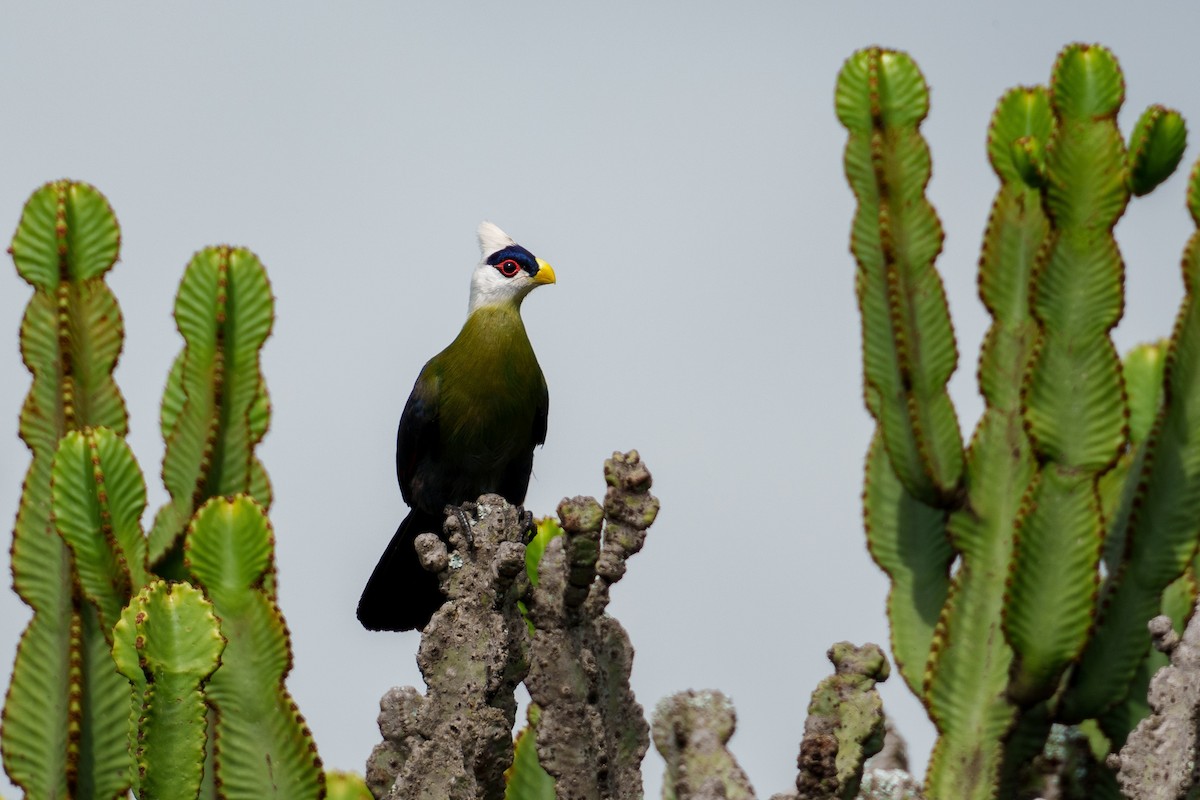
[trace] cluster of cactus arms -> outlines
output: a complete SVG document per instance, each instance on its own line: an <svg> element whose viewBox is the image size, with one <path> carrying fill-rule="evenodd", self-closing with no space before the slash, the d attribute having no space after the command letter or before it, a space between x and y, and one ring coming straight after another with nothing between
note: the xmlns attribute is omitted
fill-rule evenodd
<svg viewBox="0 0 1200 800"><path fill-rule="evenodd" d="M1117 796L1113 776L1102 763L1146 712L1145 689L1154 666L1146 623L1161 611L1180 624L1196 594L1194 565L1200 526L1200 315L1195 305L1196 239L1184 257L1184 301L1169 341L1137 348L1121 362L1109 335L1123 311L1124 266L1112 231L1131 197L1149 193L1176 169L1184 152L1185 127L1178 113L1156 105L1146 109L1126 146L1115 123L1125 89L1115 57L1100 45L1070 45L1060 52L1048 87L1019 87L1001 97L988 132L988 156L1000 181L979 261L979 293L993 320L979 359L978 378L986 408L965 451L946 387L958 356L941 281L933 265L943 240L940 225L924 193L932 161L918 127L928 111L928 90L916 65L905 53L874 48L857 52L846 62L837 83L836 110L848 133L845 170L859 204L851 233L862 327L866 406L878 424L867 461L863 512L870 552L892 581L888 604L893 650L902 678L925 705L939 733L925 779L929 798L1015 797L1024 768L1043 747L1053 724L1077 725L1093 749L1092 797ZM1187 205L1200 226L1200 166L1191 175Z"/></svg>
<svg viewBox="0 0 1200 800"><path fill-rule="evenodd" d="M123 339L120 310L103 277L117 260L121 235L105 197L87 184L59 180L36 191L26 206L10 249L19 273L35 289L21 326L21 351L34 379L21 415L21 435L34 454L20 502L12 549L14 586L34 613L19 645L3 714L3 762L10 779L31 797L117 798L133 790L139 797L314 798L324 796L324 778L313 740L283 684L291 659L287 633L275 602L273 540L265 509L271 489L253 448L266 431L270 415L257 355L272 325L273 301L264 270L253 254L241 248L211 247L197 254L182 279L174 316L186 343L170 374L162 405L162 427L166 445L163 473L171 498L148 537L141 527L147 496L143 475L123 437L127 426L124 402L111 376Z"/></svg>
<svg viewBox="0 0 1200 800"><path fill-rule="evenodd" d="M640 765L649 743L648 727L629 684L633 649L626 632L605 612L611 587L624 575L628 558L639 551L658 510L658 500L650 493L651 475L635 451L608 459L604 473L608 488L603 505L588 496L564 500L557 509L560 523L545 519L528 547L521 515L499 495L485 495L445 520L450 548L434 534L422 533L415 541L423 566L436 574L447 600L424 629L417 660L428 687L424 697L411 687L393 689L381 700L380 731L384 738L368 761L367 780L376 797L393 799L427 797L522 800L598 800L641 796ZM531 699L529 724L513 745L511 733L516 713L515 689L524 681Z"/></svg>

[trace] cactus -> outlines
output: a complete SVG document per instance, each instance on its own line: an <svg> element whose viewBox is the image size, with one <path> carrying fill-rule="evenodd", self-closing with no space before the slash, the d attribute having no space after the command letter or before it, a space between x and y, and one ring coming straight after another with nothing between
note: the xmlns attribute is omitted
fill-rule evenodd
<svg viewBox="0 0 1200 800"><path fill-rule="evenodd" d="M736 713L728 697L717 691L686 691L660 701L653 715L654 744L666 763L663 791L663 800L685 800L698 797L725 797L731 800L753 800L755 796L749 780L725 745L736 730Z"/></svg>
<svg viewBox="0 0 1200 800"><path fill-rule="evenodd" d="M900 674L925 704L939 732L925 782L930 798L989 798L1014 792L1023 766L1042 748L1054 722L1098 721L1115 748L1143 710L1130 691L1148 679L1145 621L1162 609L1190 603L1196 583L1184 574L1195 554L1200 506L1200 416L1193 409L1196 336L1191 310L1193 246L1184 262L1187 296L1166 351L1142 350L1121 364L1108 335L1122 311L1123 266L1111 231L1132 196L1145 195L1172 173L1182 156L1185 132L1180 115L1157 105L1143 113L1126 149L1114 122L1125 92L1117 60L1099 45L1070 45L1057 58L1050 87L1019 87L1002 96L988 132L988 155L1000 183L984 239L979 275L980 296L994 320L980 355L978 378L986 405L954 486L914 463L954 464L951 433L930 434L954 415L936 387L954 342L932 261L941 232L922 194L930 166L918 126L928 109L927 91L916 65L904 54L870 48L851 56L838 79L837 111L849 133L845 171L859 203L851 235L862 318L866 405L878 422L865 469L864 514L871 554L892 580L888 611ZM898 257L923 243L922 259ZM1188 205L1200 196L1194 172ZM909 301L904 286L923 286ZM912 421L903 436L895 420Z"/></svg>
<svg viewBox="0 0 1200 800"><path fill-rule="evenodd" d="M471 799L504 797L504 774L513 761L512 730L516 715L515 689L528 671L528 629L516 605L524 587L525 557L519 513L499 495L483 495L477 504L466 504L464 514L471 514L471 545L456 513L446 521L452 552L435 534L418 535L416 545L424 566L437 574L448 601L436 612L424 630L417 661L429 689L424 698L411 688L391 691L381 702L380 730L386 740L373 751L367 768L368 782L377 797L400 798L434 797Z"/></svg>
<svg viewBox="0 0 1200 800"><path fill-rule="evenodd" d="M269 419L269 404L259 365L259 352L273 325L273 300L265 271L255 255L244 249L224 246L206 248L194 256L181 282L175 305L175 320L186 345L172 367L162 403L161 426L166 446L161 474L171 498L157 513L148 539L151 564L159 565L177 548L189 520L208 497L247 492L268 509L271 497L269 479L252 449L266 432Z"/></svg>
<svg viewBox="0 0 1200 800"><path fill-rule="evenodd" d="M82 592L98 611L101 630L111 646L112 631L127 604L150 580L146 564L146 543L141 527L141 516L146 504L145 484L136 460L123 438L107 428L87 428L82 431L70 432L60 440L52 471L53 513L56 527L73 553Z"/></svg>
<svg viewBox="0 0 1200 800"><path fill-rule="evenodd" d="M884 736L884 718L881 701L874 685L888 678L889 671L888 661L878 646L869 643L859 649L846 641L833 646L827 655L835 668L835 674L823 680L814 692L809 707L798 761L800 768L797 784L798 800L822 800L826 798L853 800L858 794L865 761L881 750Z"/></svg>
<svg viewBox="0 0 1200 800"><path fill-rule="evenodd" d="M197 573L224 618L230 638L226 667L215 672L212 700L224 710L215 731L223 750L216 765L202 757L207 740L200 686L218 664L204 637L189 639L189 627L205 616L186 611L181 597L199 590L181 585L130 601L152 582L149 545L140 525L147 498L142 473L122 437L126 427L124 404L110 376L122 343L120 310L101 278L115 261L120 238L115 218L100 193L85 185L62 180L33 193L11 246L19 273L35 287L22 327L22 350L34 382L22 413L22 434L34 454L13 539L14 583L35 614L21 644L4 708L4 768L31 797L113 798L132 788L142 797L194 795L193 784L224 797L321 797L324 779L311 737L281 683L290 661L285 627L274 602L273 545L263 511L248 496L213 503L233 507L233 514L212 513L198 529ZM182 501L177 491L158 519L192 518L192 508L214 492L248 491L269 500L270 485L252 450L267 428L269 410L257 352L271 327L272 301L265 273L252 252L223 246L200 251L181 284L176 317L189 343L170 374L161 417L168 444L164 474L170 486L190 485ZM253 782L256 765L252 753L268 753L273 791ZM160 553L184 550L164 526L159 532ZM176 578L186 577L181 559L162 565ZM154 693L172 693L171 703L143 702ZM147 623L155 630L155 642L144 642ZM180 714L195 728L184 736Z"/></svg>
<svg viewBox="0 0 1200 800"><path fill-rule="evenodd" d="M265 512L252 498L241 494L230 499L215 498L207 502L191 521L184 545L186 565L204 587L228 640L220 667L209 681L207 696L215 711L215 778L220 796L228 798L291 798L318 797L324 792L324 775L312 736L283 683L293 661L285 624L271 594L264 589L265 577L273 571L273 537Z"/></svg>
<svg viewBox="0 0 1200 800"><path fill-rule="evenodd" d="M383 739L368 758L367 781L375 797L523 798L528 797L607 798L640 796L640 764L648 745L648 730L629 685L633 651L625 631L605 613L611 587L624 574L628 557L640 550L659 503L649 492L651 477L637 453L615 454L604 464L608 489L603 507L593 498L566 499L559 505L559 524L543 521L530 549L524 543L526 528L518 511L497 495L484 495L446 518L450 551L437 535L421 534L415 544L423 567L437 574L447 601L424 629L417 660L429 689L424 697L411 687L390 690L382 699L379 726ZM536 709L514 752L511 733L516 713L515 689L524 680ZM461 528L464 521L471 525L471 538Z"/></svg>
<svg viewBox="0 0 1200 800"><path fill-rule="evenodd" d="M1127 797L1137 800L1181 800L1195 795L1197 784L1195 766L1200 749L1195 721L1200 702L1200 681L1196 678L1200 667L1200 615L1193 614L1182 636L1175 634L1170 617L1156 617L1149 626L1157 648L1170 655L1170 665L1156 674L1151 684L1149 700L1152 713L1140 722L1118 754L1111 757L1122 789Z"/></svg>
<svg viewBox="0 0 1200 800"><path fill-rule="evenodd" d="M64 180L44 185L27 201L10 249L19 274L35 289L21 324L21 352L33 382L21 412L20 434L34 456L25 480L13 536L12 567L14 588L34 613L21 638L0 724L0 749L8 776L31 797L116 797L129 788L120 765L125 758L125 705L110 698L121 697L123 682L106 654L105 639L93 608L74 592L73 560L51 521L51 469L60 436L89 425L107 426L123 435L127 424L124 402L111 376L122 346L123 327L119 308L103 277L119 257L120 234L116 219L104 196L88 185Z"/></svg>
<svg viewBox="0 0 1200 800"><path fill-rule="evenodd" d="M206 708L202 686L218 667L225 644L210 604L200 591L188 585L156 581L143 589L124 610L115 628L113 654L118 669L136 689L138 713L135 750L138 796L143 799L197 797L204 767Z"/></svg>
<svg viewBox="0 0 1200 800"><path fill-rule="evenodd" d="M564 534L550 540L538 566L539 584L530 592L529 615L536 630L531 641L529 677L525 680L531 698L541 709L538 742L539 763L555 778L558 796L565 799L633 797L641 793L640 764L649 744L649 732L629 684L634 649L620 623L605 613L611 588L625 573L627 559L642 548L647 530L657 515L659 502L649 491L653 479L635 450L625 454L615 453L605 464L604 475L608 486L603 507L592 498L580 497L562 501L557 510Z"/></svg>

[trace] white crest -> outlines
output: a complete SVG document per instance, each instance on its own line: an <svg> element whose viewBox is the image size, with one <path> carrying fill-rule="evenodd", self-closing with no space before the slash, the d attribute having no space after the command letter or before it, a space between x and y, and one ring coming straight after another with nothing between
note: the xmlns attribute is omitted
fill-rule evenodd
<svg viewBox="0 0 1200 800"><path fill-rule="evenodd" d="M538 280L523 271L514 276L504 277L496 267L487 263L490 257L505 248L515 246L516 242L493 223L484 220L477 229L481 253L481 259L472 276L468 313L485 306L507 305L518 308L526 295L539 284L546 282L545 275L539 274ZM549 277L549 282L553 282L554 276L552 268L538 260Z"/></svg>
<svg viewBox="0 0 1200 800"><path fill-rule="evenodd" d="M482 221L477 230L482 260L486 260L489 256L506 247L514 245L515 241L496 225L489 221Z"/></svg>

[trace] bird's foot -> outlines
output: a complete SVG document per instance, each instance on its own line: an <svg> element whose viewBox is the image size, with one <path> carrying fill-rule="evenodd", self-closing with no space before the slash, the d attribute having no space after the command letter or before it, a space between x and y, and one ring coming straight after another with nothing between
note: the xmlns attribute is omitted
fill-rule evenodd
<svg viewBox="0 0 1200 800"><path fill-rule="evenodd" d="M523 540L527 545L537 533L537 528L533 513L527 510L522 506L518 506L518 512L519 520L522 527L523 536Z"/></svg>
<svg viewBox="0 0 1200 800"><path fill-rule="evenodd" d="M462 532L469 548L474 549L474 539L472 526L467 512L467 508L463 506L447 505L442 512L446 515L453 514L459 523Z"/></svg>

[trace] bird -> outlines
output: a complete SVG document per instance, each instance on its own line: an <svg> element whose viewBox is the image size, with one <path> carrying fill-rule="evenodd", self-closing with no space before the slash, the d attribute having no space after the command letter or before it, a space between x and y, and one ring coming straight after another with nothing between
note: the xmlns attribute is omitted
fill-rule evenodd
<svg viewBox="0 0 1200 800"><path fill-rule="evenodd" d="M481 258L472 275L467 319L456 338L423 366L404 407L397 432L396 469L402 496L409 509L367 582L356 610L359 621L367 630L422 630L444 601L436 576L421 567L414 546L415 537L424 532L442 533L447 509L495 492L517 507L523 504L532 470L534 447L545 443L549 402L547 385L519 313L523 300L534 288L557 282L552 266L515 242L495 224L485 221L477 228Z"/></svg>

